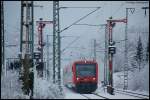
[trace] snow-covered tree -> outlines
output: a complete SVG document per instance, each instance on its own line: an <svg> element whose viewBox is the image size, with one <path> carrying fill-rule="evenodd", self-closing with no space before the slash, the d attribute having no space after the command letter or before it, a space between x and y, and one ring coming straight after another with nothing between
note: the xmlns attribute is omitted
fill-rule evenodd
<svg viewBox="0 0 150 100"><path fill-rule="evenodd" d="M145 58L146 62L149 62L149 38L148 40L146 50L146 60Z"/></svg>
<svg viewBox="0 0 150 100"><path fill-rule="evenodd" d="M137 68L137 63L135 59L136 51L136 46L135 42L128 42L128 64L129 64L128 68L130 71L134 71L135 68Z"/></svg>
<svg viewBox="0 0 150 100"><path fill-rule="evenodd" d="M139 71L141 70L141 64L142 64L144 60L143 59L144 56L143 51L143 46L141 41L141 37L139 37L138 43L136 48L136 52L135 59L138 65Z"/></svg>

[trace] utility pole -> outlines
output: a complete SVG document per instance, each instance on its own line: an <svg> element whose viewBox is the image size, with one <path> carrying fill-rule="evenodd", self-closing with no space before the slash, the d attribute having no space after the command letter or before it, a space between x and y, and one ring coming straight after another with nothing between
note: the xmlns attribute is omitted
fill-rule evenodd
<svg viewBox="0 0 150 100"><path fill-rule="evenodd" d="M124 60L124 88L122 88L126 90L128 87L128 54L127 56L128 52L128 46L127 48L128 40L128 31L127 33L128 27L128 11L129 9L132 14L133 14L135 10L135 8L126 8L126 17L127 21L126 19L125 32L125 47Z"/></svg>
<svg viewBox="0 0 150 100"><path fill-rule="evenodd" d="M49 42L49 38L47 34L47 67L46 71L47 75L47 79L51 79L48 77L52 77L50 76L50 72L49 59L50 59L49 56L50 55L49 50L50 43Z"/></svg>
<svg viewBox="0 0 150 100"><path fill-rule="evenodd" d="M56 76L55 78L56 74L58 79L57 80L57 81L60 91L62 91L61 82L61 51L60 47L61 45L60 36L59 21L59 1L53 1L53 83L56 83ZM56 69L57 67L57 71Z"/></svg>
<svg viewBox="0 0 150 100"><path fill-rule="evenodd" d="M108 37L107 28L107 24L101 24L98 26L104 27L105 31L105 50L104 63L104 85L105 87L108 83L108 64L107 66L108 60L107 61L108 57Z"/></svg>
<svg viewBox="0 0 150 100"><path fill-rule="evenodd" d="M1 62L2 63L1 70L1 75L3 72L3 70L5 66L5 54L4 49L5 51L4 46L5 41L4 32L4 8L3 1L1 1L1 47L2 45L1 50L1 55L2 53Z"/></svg>
<svg viewBox="0 0 150 100"><path fill-rule="evenodd" d="M20 60L22 68L22 74L21 78L23 82L23 86L22 88L24 92L24 94L30 95L29 94L31 90L31 92L30 98L32 98L33 94L33 82L34 78L33 67L34 66L33 63L33 54L34 44L33 46L34 42L34 37L33 30L34 32L33 23L34 25L33 16L33 1L21 1L21 26L20 30L21 28L20 35L21 33L20 38L20 51L21 55L20 56Z"/></svg>
<svg viewBox="0 0 150 100"><path fill-rule="evenodd" d="M107 50L108 46L108 39L107 28L107 24L105 24L105 51L104 64L104 85L105 87L108 83L108 75L107 77L108 71L108 67L107 63L108 55L108 48Z"/></svg>
<svg viewBox="0 0 150 100"><path fill-rule="evenodd" d="M94 59L96 62L96 39L94 39Z"/></svg>
<svg viewBox="0 0 150 100"><path fill-rule="evenodd" d="M113 94L113 89L114 91L113 86L113 56L116 52L116 47L113 45L115 45L115 41L113 41L113 36L112 38L113 34L112 36L112 30L116 23L117 22L121 22L126 23L126 19L116 20L108 19L110 20L107 20L108 33L108 37L109 41L108 39L109 44L108 48L108 52L109 66L109 85L107 87L107 92L111 94Z"/></svg>
<svg viewBox="0 0 150 100"><path fill-rule="evenodd" d="M144 7L140 8L145 10L145 17L146 15L146 10L150 8L148 7Z"/></svg>
<svg viewBox="0 0 150 100"><path fill-rule="evenodd" d="M51 79L51 69L49 64L50 58L50 54L49 49L50 45L49 40L49 36L51 36L51 35L47 35L47 43L46 41L47 46L46 44L47 50L46 49L47 53L47 70L46 68L47 78L48 80ZM53 36L54 35L52 35L52 36Z"/></svg>

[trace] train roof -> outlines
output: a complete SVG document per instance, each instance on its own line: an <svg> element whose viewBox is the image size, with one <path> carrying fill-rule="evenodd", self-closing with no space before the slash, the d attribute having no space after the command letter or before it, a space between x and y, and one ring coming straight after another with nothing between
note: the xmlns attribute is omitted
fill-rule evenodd
<svg viewBox="0 0 150 100"><path fill-rule="evenodd" d="M96 63L96 64L98 63L94 60L77 60L75 61L74 61L71 63L65 66L64 69L70 69L73 64L83 64L88 63L88 64L92 63Z"/></svg>
<svg viewBox="0 0 150 100"><path fill-rule="evenodd" d="M94 60L78 60L73 62L74 64L77 63L98 63Z"/></svg>

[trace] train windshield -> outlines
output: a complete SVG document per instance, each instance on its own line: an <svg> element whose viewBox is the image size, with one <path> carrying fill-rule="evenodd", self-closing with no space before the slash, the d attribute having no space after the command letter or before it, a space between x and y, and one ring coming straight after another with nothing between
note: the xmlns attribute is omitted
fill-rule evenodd
<svg viewBox="0 0 150 100"><path fill-rule="evenodd" d="M77 77L80 76L78 77L91 76L95 76L96 74L96 64L76 64L76 71Z"/></svg>

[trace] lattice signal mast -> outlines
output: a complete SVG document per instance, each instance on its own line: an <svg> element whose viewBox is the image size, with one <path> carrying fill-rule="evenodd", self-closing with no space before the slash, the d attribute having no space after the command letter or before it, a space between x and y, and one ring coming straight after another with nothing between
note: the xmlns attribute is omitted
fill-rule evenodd
<svg viewBox="0 0 150 100"><path fill-rule="evenodd" d="M61 85L61 52L60 48L61 44L60 46L61 42L60 39L60 35L59 20L59 1L53 1L53 83L55 83L56 81L56 77L55 77L57 74L57 83L58 83L60 90L62 90ZM57 67L57 71L56 69Z"/></svg>
<svg viewBox="0 0 150 100"><path fill-rule="evenodd" d="M34 38L33 35L33 1L21 1L21 28L20 43L20 52L23 54L31 54L29 55L33 56L33 48L34 50L33 45Z"/></svg>
<svg viewBox="0 0 150 100"><path fill-rule="evenodd" d="M45 67L46 71L46 74L45 74L47 77L47 69L49 66L46 67L45 65L44 67L43 54L43 49L45 45L45 43L43 41L43 29L45 28L46 24L51 24L54 22L52 21L43 21L42 17L41 19L40 17L40 21L36 21L36 22L38 26L38 48L40 55L39 60L41 61L37 63L39 63L39 66L37 66L38 71L39 69L38 73L40 70L41 74L39 73L40 76L43 76L43 68ZM47 63L48 65L48 60Z"/></svg>
<svg viewBox="0 0 150 100"><path fill-rule="evenodd" d="M109 67L109 84L107 88L109 93L112 94L113 94L113 54L115 54L116 50L115 45L114 47L115 43L113 40L112 34L112 30L116 23L116 22L120 22L127 23L127 19L113 20L115 19L111 20L113 19L109 19L108 21L107 19L107 26L108 32L107 30L108 34L108 37L109 41L108 39L109 44L108 51Z"/></svg>
<svg viewBox="0 0 150 100"><path fill-rule="evenodd" d="M41 51L41 57L40 55L41 59L40 57L41 61L42 63L43 61L43 48L45 44L44 45L43 38L43 30L46 24L51 24L54 22L52 21L43 21L42 17L41 19L40 17L40 21L36 21L36 22L38 25L38 50Z"/></svg>
<svg viewBox="0 0 150 100"><path fill-rule="evenodd" d="M3 1L1 1L1 47L2 45L1 50L2 55L1 60L2 64L1 71L2 74L2 70L3 70L5 65L4 64L4 58L5 60L4 55L5 57L4 52L4 8Z"/></svg>
<svg viewBox="0 0 150 100"><path fill-rule="evenodd" d="M33 80L34 74L33 76L33 71L29 69L33 69L33 54L34 44L33 46L34 40L34 36L33 31L34 33L33 24L33 1L21 1L21 26L20 30L21 28L20 35L21 33L20 38L20 51L21 55L20 56L20 60L22 67L22 78L21 78L23 82L23 86L22 88L25 94L29 95L30 89L31 91L31 96L33 96Z"/></svg>

